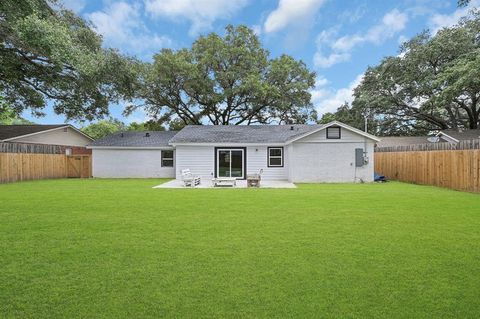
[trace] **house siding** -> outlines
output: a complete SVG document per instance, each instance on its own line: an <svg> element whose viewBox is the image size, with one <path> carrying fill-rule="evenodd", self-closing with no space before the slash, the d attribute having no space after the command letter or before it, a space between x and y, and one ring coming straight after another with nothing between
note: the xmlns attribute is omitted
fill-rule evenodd
<svg viewBox="0 0 480 319"><path fill-rule="evenodd" d="M122 149L93 149L92 166L93 177L104 178L175 178L175 162L173 167L161 167L161 150L157 149L153 150L137 149L128 150Z"/></svg>
<svg viewBox="0 0 480 319"><path fill-rule="evenodd" d="M181 170L186 169L190 169L193 175L199 176L204 179L212 178L214 171L214 146L182 146L178 145L176 148L176 174L177 178L181 179Z"/></svg>
<svg viewBox="0 0 480 319"><path fill-rule="evenodd" d="M92 141L83 135L72 129L73 128L68 127L65 132L63 128L56 129L51 131L43 132L29 136L16 138L9 141L11 142L28 143L43 144L47 144L69 146L76 146L83 147L91 143Z"/></svg>
<svg viewBox="0 0 480 319"><path fill-rule="evenodd" d="M176 156L177 160L176 167L176 175L179 179L181 175L181 170L185 169L189 169L193 174L205 179L213 178L215 170L215 146L188 146L176 145ZM284 148L284 167L268 167L267 162L267 146L248 146L246 149L246 174L253 174L258 172L263 169L262 179L267 180L284 180L288 179L288 156ZM239 145L231 145L232 148L245 146Z"/></svg>
<svg viewBox="0 0 480 319"><path fill-rule="evenodd" d="M358 182L361 180L367 182L373 181L374 153L374 142L358 134L342 128L341 139L327 139L325 130L316 133L294 142L289 147L290 161L289 180L293 182ZM361 167L355 167L355 148L366 149L369 160L368 164Z"/></svg>
<svg viewBox="0 0 480 319"><path fill-rule="evenodd" d="M267 180L288 180L288 155L284 146L283 155L283 167L268 167L267 150L268 146L251 146L247 148L247 174L251 174L258 173L262 168L263 170L262 179ZM270 146L275 148L275 145Z"/></svg>

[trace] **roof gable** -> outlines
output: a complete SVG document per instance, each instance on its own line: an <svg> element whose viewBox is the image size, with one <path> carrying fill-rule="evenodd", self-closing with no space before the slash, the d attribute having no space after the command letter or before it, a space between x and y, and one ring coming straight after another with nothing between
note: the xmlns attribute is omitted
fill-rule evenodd
<svg viewBox="0 0 480 319"><path fill-rule="evenodd" d="M26 125L0 125L0 132L3 131L5 135L9 135L12 137L0 138L0 141L6 142L9 141L15 142L19 139L54 131L64 128L69 128L74 132L86 138L91 141L95 140L94 139L72 125L68 124L47 125L33 124L28 124Z"/></svg>
<svg viewBox="0 0 480 319"><path fill-rule="evenodd" d="M288 140L287 144L289 144L296 141L323 130L333 126L337 127L341 127L350 131L357 134L378 142L380 140L379 138L375 136L357 129L341 122L337 121L333 121L321 126L320 126L316 129L306 133L300 136L292 138L293 139Z"/></svg>
<svg viewBox="0 0 480 319"><path fill-rule="evenodd" d="M452 139L452 142L458 142L462 140L465 140L480 139L480 129L468 129L460 131L458 130L450 129L448 130L444 130L439 132L437 135L446 137Z"/></svg>
<svg viewBox="0 0 480 319"><path fill-rule="evenodd" d="M21 137L27 135L38 133L64 127L69 127L69 124L47 125L30 125L23 124L19 125L0 125L0 140L6 140Z"/></svg>

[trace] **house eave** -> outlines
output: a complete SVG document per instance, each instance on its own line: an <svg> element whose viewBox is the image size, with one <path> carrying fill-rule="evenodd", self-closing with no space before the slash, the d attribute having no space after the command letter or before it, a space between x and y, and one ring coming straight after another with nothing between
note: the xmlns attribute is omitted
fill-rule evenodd
<svg viewBox="0 0 480 319"><path fill-rule="evenodd" d="M66 124L66 125L50 129L28 134L21 135L6 139L2 140L2 142L14 142L15 140L23 138L41 134L58 130L66 128L70 128L85 137L91 141L95 140L89 136L76 128L70 124Z"/></svg>
<svg viewBox="0 0 480 319"><path fill-rule="evenodd" d="M448 142L453 143L457 143L461 142L457 139L443 132L440 132L435 135L438 136L447 137L445 138L452 140L450 141L446 141Z"/></svg>
<svg viewBox="0 0 480 319"><path fill-rule="evenodd" d="M98 149L115 150L113 149L130 150L170 150L175 148L171 146L157 146L153 147L143 146L86 146L87 149L94 149L92 150Z"/></svg>
<svg viewBox="0 0 480 319"><path fill-rule="evenodd" d="M199 143L189 142L187 143L170 143L169 145L174 146L172 147L181 146L211 146L215 147L217 146L221 147L238 146L238 147L243 146L285 146L285 143L278 142L266 143L265 142L259 143L237 143L239 142L233 143Z"/></svg>

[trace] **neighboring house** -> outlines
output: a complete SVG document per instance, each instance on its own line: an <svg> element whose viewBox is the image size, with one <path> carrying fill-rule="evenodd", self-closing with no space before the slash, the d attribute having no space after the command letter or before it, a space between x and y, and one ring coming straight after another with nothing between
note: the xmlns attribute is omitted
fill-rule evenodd
<svg viewBox="0 0 480 319"><path fill-rule="evenodd" d="M412 145L432 143L428 140L437 140L440 142L446 142L448 141L434 136L431 137L427 136L402 136L400 137L381 137L381 141L376 144L376 147L388 147L407 146Z"/></svg>
<svg viewBox="0 0 480 319"><path fill-rule="evenodd" d="M235 177L243 180L247 174L257 173L263 169L262 178L268 180L288 180L292 182L344 182L373 181L374 144L380 140L376 137L339 122L335 121L324 125L277 125L227 126L189 125L178 132L129 132L117 133L96 141L89 146L93 152L93 177L152 177L181 178L181 171L188 168L194 174L204 179L215 177Z"/></svg>
<svg viewBox="0 0 480 319"><path fill-rule="evenodd" d="M89 144L92 143L93 139L71 125L67 124L61 124L59 125L0 125L0 142L13 142L22 143L43 144L67 146L84 147Z"/></svg>
<svg viewBox="0 0 480 319"><path fill-rule="evenodd" d="M434 135L428 136L412 136L390 137L381 137L381 141L376 144L377 147L388 147L405 146L422 144L439 143L446 143L444 142L456 144L464 140L469 140L480 139L480 129L472 130L456 130L450 129L446 130L440 131Z"/></svg>
<svg viewBox="0 0 480 319"><path fill-rule="evenodd" d="M473 140L480 139L480 129L459 130L455 130L452 129L448 130L444 130L439 132L436 136L440 137L441 139L451 143L457 143L464 140Z"/></svg>

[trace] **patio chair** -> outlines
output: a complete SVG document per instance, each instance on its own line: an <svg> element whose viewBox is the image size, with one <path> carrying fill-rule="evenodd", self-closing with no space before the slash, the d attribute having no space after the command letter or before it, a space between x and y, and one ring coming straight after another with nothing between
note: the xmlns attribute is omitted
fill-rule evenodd
<svg viewBox="0 0 480 319"><path fill-rule="evenodd" d="M247 187L260 187L261 176L263 172L263 169L260 169L259 173L255 174L248 174L247 177Z"/></svg>
<svg viewBox="0 0 480 319"><path fill-rule="evenodd" d="M200 185L200 177L196 176L191 173L190 169L183 169L181 172L182 180L184 184L185 187L194 187Z"/></svg>

